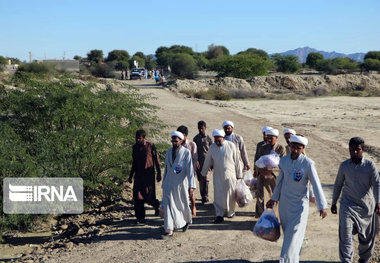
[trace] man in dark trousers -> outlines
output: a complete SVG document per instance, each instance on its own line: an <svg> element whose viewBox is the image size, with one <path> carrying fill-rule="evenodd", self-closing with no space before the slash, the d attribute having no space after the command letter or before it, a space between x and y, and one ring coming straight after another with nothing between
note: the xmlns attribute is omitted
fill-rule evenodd
<svg viewBox="0 0 380 263"><path fill-rule="evenodd" d="M159 202L156 197L155 186L155 168L157 172L157 182L161 182L161 170L159 157L155 145L146 140L146 134L144 130L137 130L135 139L136 141L132 148L132 166L129 178L129 183L132 183L133 177L134 177L133 193L134 207L137 224L141 224L145 223L145 212L144 203L147 203L155 208L155 216L159 216Z"/></svg>

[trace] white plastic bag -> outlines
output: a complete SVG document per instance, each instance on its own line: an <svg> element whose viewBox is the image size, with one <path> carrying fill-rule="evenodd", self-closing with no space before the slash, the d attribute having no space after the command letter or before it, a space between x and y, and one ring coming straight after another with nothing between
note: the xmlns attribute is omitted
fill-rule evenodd
<svg viewBox="0 0 380 263"><path fill-rule="evenodd" d="M280 225L278 220L273 209L265 209L263 213L260 217L258 221L255 225L253 229L253 233L259 237L265 240L272 241L277 241L279 238L281 234L280 233Z"/></svg>
<svg viewBox="0 0 380 263"><path fill-rule="evenodd" d="M235 200L237 203L239 207L243 207L250 203L253 199L252 195L249 188L245 183L243 180L239 180L236 186L235 193Z"/></svg>
<svg viewBox="0 0 380 263"><path fill-rule="evenodd" d="M272 150L270 154L261 156L255 163L257 167L262 168L272 169L278 167L280 159L279 155L275 152L273 151Z"/></svg>
<svg viewBox="0 0 380 263"><path fill-rule="evenodd" d="M255 184L257 183L257 178L254 178L252 173L251 170L249 170L244 173L244 180L245 184L249 187L251 187Z"/></svg>

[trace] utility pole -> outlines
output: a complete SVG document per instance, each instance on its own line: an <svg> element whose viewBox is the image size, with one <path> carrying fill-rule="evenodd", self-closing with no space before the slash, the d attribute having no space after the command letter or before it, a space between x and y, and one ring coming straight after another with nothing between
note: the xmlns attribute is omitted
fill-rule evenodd
<svg viewBox="0 0 380 263"><path fill-rule="evenodd" d="M29 63L33 62L32 61L32 54L33 53L29 52Z"/></svg>

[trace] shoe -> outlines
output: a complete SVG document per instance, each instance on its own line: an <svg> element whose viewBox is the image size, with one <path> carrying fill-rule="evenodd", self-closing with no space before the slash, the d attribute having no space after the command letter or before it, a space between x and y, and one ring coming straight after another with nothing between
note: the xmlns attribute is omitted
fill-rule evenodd
<svg viewBox="0 0 380 263"><path fill-rule="evenodd" d="M166 232L167 233L162 234L160 238L160 239L165 240L167 240L173 237L174 235L175 234L170 234Z"/></svg>
<svg viewBox="0 0 380 263"><path fill-rule="evenodd" d="M360 258L358 262L361 263L368 263L369 261L370 260L361 259Z"/></svg>
<svg viewBox="0 0 380 263"><path fill-rule="evenodd" d="M145 224L146 222L146 220L144 219L137 219L136 222L137 225L141 224Z"/></svg>
<svg viewBox="0 0 380 263"><path fill-rule="evenodd" d="M224 221L223 217L219 216L217 216L213 223L216 224L218 224L224 222Z"/></svg>
<svg viewBox="0 0 380 263"><path fill-rule="evenodd" d="M205 198L202 198L202 204L209 202L209 199L207 197L203 197Z"/></svg>
<svg viewBox="0 0 380 263"><path fill-rule="evenodd" d="M189 227L189 225L187 222L183 228L182 226L182 231L185 232L186 232Z"/></svg>
<svg viewBox="0 0 380 263"><path fill-rule="evenodd" d="M160 212L159 208L157 208L159 207L155 208L155 214L153 215L158 216L159 216Z"/></svg>
<svg viewBox="0 0 380 263"><path fill-rule="evenodd" d="M231 214L233 215L227 216L229 218L233 218L235 215L235 213Z"/></svg>

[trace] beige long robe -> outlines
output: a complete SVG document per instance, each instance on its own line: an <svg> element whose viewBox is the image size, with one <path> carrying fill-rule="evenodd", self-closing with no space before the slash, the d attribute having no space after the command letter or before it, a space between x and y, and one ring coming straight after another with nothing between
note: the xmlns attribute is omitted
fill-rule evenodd
<svg viewBox="0 0 380 263"><path fill-rule="evenodd" d="M234 195L237 179L242 178L242 170L239 159L239 152L234 143L225 140L220 147L213 143L210 147L205 160L202 170L202 175L206 177L210 167L213 167L214 204L216 212L216 216L232 216L235 211L235 200Z"/></svg>

